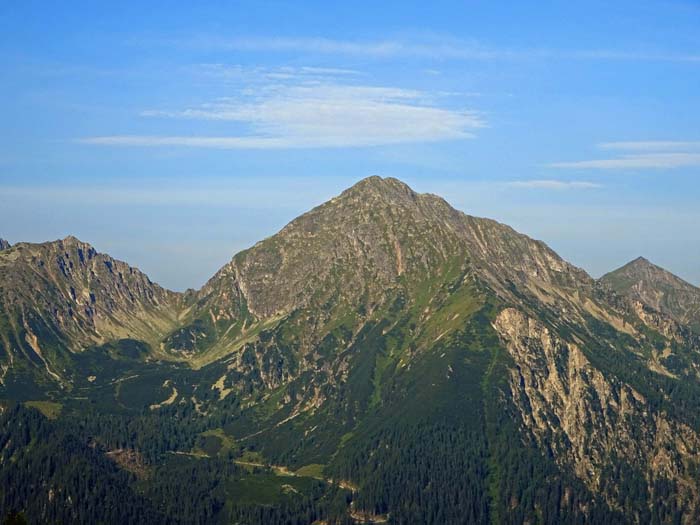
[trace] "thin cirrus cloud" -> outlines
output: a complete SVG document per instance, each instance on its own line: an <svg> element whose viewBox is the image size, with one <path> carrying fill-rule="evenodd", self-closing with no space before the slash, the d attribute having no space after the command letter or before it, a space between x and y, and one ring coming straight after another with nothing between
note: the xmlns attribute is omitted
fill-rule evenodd
<svg viewBox="0 0 700 525"><path fill-rule="evenodd" d="M232 51L257 52L300 53L319 55L334 55L359 56L378 59L405 57L425 59L485 60L542 59L629 61L670 62L700 63L700 53L673 53L660 51L607 49L569 50L557 49L509 49L488 47L477 42L448 37L431 38L423 41L417 40L386 39L376 40L346 40L321 37L253 37L231 38L207 35L178 40L165 40L164 43L199 49L212 49Z"/></svg>
<svg viewBox="0 0 700 525"><path fill-rule="evenodd" d="M114 135L83 138L80 142L89 144L133 146L173 146L230 149L336 148L345 147L364 147L405 143L432 142L473 138L475 130L485 125L483 118L474 111L452 109L438 106L430 96L423 92L398 88L313 83L306 85L279 85L262 88L250 97L223 98L197 107L166 111L150 110L142 113L143 117L169 119L189 119L205 121L226 121L245 126L245 132L229 136Z"/></svg>
<svg viewBox="0 0 700 525"><path fill-rule="evenodd" d="M598 144L599 149L621 152L617 157L610 158L549 163L550 168L574 169L615 170L642 169L671 169L700 166L700 142L696 141L618 141Z"/></svg>
<svg viewBox="0 0 700 525"><path fill-rule="evenodd" d="M514 55L511 51L483 49L475 44L452 39L433 40L426 42L395 40L390 39L367 41L344 40L321 37L256 37L228 38L206 35L175 41L165 41L181 46L195 48L253 52L287 52L330 55L345 55L375 58L388 58L403 57L426 58L481 59L504 58Z"/></svg>
<svg viewBox="0 0 700 525"><path fill-rule="evenodd" d="M217 63L202 63L186 68L185 71L199 80L208 78L218 83L235 84L259 84L263 82L272 82L277 81L287 83L291 82L306 83L322 83L331 80L344 79L361 76L362 72L354 69L333 67L303 66L259 66L255 67Z"/></svg>
<svg viewBox="0 0 700 525"><path fill-rule="evenodd" d="M540 180L513 181L506 183L507 186L517 188L541 189L558 190L578 190L602 188L602 185L596 183L584 181L566 181L546 179Z"/></svg>
<svg viewBox="0 0 700 525"><path fill-rule="evenodd" d="M631 151L653 151L657 152L661 151L700 150L700 141L620 141L616 142L607 142L599 144L600 149Z"/></svg>

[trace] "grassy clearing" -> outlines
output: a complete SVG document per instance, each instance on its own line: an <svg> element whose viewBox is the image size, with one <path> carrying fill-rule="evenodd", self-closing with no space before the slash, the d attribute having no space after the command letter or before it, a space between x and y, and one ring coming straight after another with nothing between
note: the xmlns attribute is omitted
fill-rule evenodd
<svg viewBox="0 0 700 525"><path fill-rule="evenodd" d="M319 479L324 479L323 472L325 465L323 464L310 464L302 467L295 471L295 475L305 477L309 477Z"/></svg>
<svg viewBox="0 0 700 525"><path fill-rule="evenodd" d="M222 442L223 447L229 450L235 448L235 442L234 438L225 433L222 428L216 428L204 432L200 435L207 436L215 436L219 438Z"/></svg>
<svg viewBox="0 0 700 525"><path fill-rule="evenodd" d="M49 401L26 401L25 404L27 407L34 408L40 411L43 415L49 419L55 420L59 417L62 410L63 405L61 403Z"/></svg>
<svg viewBox="0 0 700 525"><path fill-rule="evenodd" d="M273 505L297 496L299 494L309 494L314 481L309 478L295 477L280 477L273 473L265 473L241 478L228 483L226 489L228 496L238 504L252 504Z"/></svg>
<svg viewBox="0 0 700 525"><path fill-rule="evenodd" d="M201 433L193 452L198 453L203 453L211 457L214 457L218 455L224 454L235 449L236 443L234 439L228 435L220 428L216 428Z"/></svg>

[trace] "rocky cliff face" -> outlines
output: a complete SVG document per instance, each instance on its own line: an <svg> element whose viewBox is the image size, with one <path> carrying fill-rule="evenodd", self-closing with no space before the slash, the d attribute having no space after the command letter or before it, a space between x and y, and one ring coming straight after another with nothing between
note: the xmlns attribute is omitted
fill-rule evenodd
<svg viewBox="0 0 700 525"><path fill-rule="evenodd" d="M619 293L627 296L671 317L678 322L691 327L700 333L700 288L696 287L641 257L602 277L601 281Z"/></svg>
<svg viewBox="0 0 700 525"><path fill-rule="evenodd" d="M519 407L524 428L533 434L544 449L549 450L560 464L571 469L597 494L602 494L611 506L624 510L621 506L624 496L620 485L610 482L607 476L624 465L645 484L652 500L665 498L654 493L662 486L675 485L674 496L678 507L692 509L686 516L685 523L695 523L700 517L697 506L699 488L694 474L700 463L700 435L690 425L669 417L667 413L653 410L644 395L614 375L603 371L592 364L577 342L564 340L540 322L512 308L502 310L493 323L515 364L510 371L510 388L514 402Z"/></svg>
<svg viewBox="0 0 700 525"><path fill-rule="evenodd" d="M11 247L10 243L4 239L0 238L0 251L7 249Z"/></svg>

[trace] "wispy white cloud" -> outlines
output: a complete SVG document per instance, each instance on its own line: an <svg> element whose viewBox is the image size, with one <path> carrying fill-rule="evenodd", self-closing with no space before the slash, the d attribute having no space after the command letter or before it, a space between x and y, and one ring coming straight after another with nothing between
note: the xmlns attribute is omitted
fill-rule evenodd
<svg viewBox="0 0 700 525"><path fill-rule="evenodd" d="M107 136L97 136L78 139L79 143L95 145L116 146L158 147L165 146L201 148L229 149L279 149L299 147L303 146L287 139L256 137L235 137L209 136L205 137L185 136L122 135L111 135Z"/></svg>
<svg viewBox="0 0 700 525"><path fill-rule="evenodd" d="M610 50L599 49L597 50L589 50L567 51L552 52L553 57L577 59L623 61L669 62L677 62L700 63L700 53L675 53L661 52L639 51L632 51Z"/></svg>
<svg viewBox="0 0 700 525"><path fill-rule="evenodd" d="M597 147L604 150L619 151L618 157L610 158L557 162L548 164L550 168L577 169L613 170L623 169L669 169L700 166L700 141L666 141L655 140L651 141L616 141L599 143Z"/></svg>
<svg viewBox="0 0 700 525"><path fill-rule="evenodd" d="M447 37L433 38L423 41L414 41L395 39L369 40L347 40L318 37L300 37L296 38L274 37L257 37L229 38L207 35L182 40L165 42L189 47L250 52L288 52L318 55L344 55L383 58L411 57L415 58L464 60L545 59L639 61L678 62L700 63L700 52L680 53L672 53L659 51L637 50L591 49L587 50L539 49L507 49L486 47L474 41L468 41Z"/></svg>
<svg viewBox="0 0 700 525"><path fill-rule="evenodd" d="M362 73L356 70L344 68L316 67L308 66L303 66L297 69L303 73L307 74L330 75L358 75Z"/></svg>
<svg viewBox="0 0 700 525"><path fill-rule="evenodd" d="M558 180L545 179L541 180L512 181L505 184L508 186L518 188L544 189L555 190L579 190L600 188L603 186L596 183L584 181L564 181Z"/></svg>
<svg viewBox="0 0 700 525"><path fill-rule="evenodd" d="M474 43L470 44L453 39L434 40L424 43L389 39L368 41L357 41L315 37L284 38L280 37L262 37L230 38L203 36L177 42L188 46L200 48L258 52L288 52L329 55L349 55L380 58L388 58L406 56L425 58L485 59L507 56L510 52L483 49Z"/></svg>
<svg viewBox="0 0 700 525"><path fill-rule="evenodd" d="M650 153L648 154L641 154L625 155L617 158L585 160L568 162L558 162L547 165L552 168L573 169L591 169L604 170L627 169L667 169L700 166L700 153Z"/></svg>
<svg viewBox="0 0 700 525"><path fill-rule="evenodd" d="M485 125L483 118L474 111L442 107L427 93L399 88L316 83L318 84L283 84L267 86L247 95L221 99L197 107L174 110L149 110L142 113L145 117L230 121L247 126L247 132L233 136L152 136L130 135L100 136L79 139L81 143L107 145L144 146L175 146L232 149L328 148L357 147L466 139L472 137L475 130Z"/></svg>
<svg viewBox="0 0 700 525"><path fill-rule="evenodd" d="M354 69L334 67L304 66L246 66L238 64L212 63L203 63L187 67L187 71L200 77L210 77L218 82L249 83L257 84L263 82L277 81L288 82L293 81L299 83L328 82L328 81L362 76L363 72Z"/></svg>
<svg viewBox="0 0 700 525"><path fill-rule="evenodd" d="M618 141L616 142L607 142L597 145L602 149L611 150L656 152L667 151L700 150L700 141Z"/></svg>

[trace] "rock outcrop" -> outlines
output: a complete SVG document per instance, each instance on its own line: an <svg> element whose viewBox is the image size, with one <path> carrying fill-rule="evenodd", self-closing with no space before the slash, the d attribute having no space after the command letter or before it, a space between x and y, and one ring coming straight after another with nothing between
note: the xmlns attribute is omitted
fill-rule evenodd
<svg viewBox="0 0 700 525"><path fill-rule="evenodd" d="M641 393L611 374L606 374L591 363L577 343L563 340L540 322L513 308L508 308L500 312L494 324L514 362L510 375L510 386L513 400L519 408L524 427L533 434L544 449L549 450L562 466L569 467L597 494L603 494L612 507L619 505L621 488L605 479L608 472L620 469L622 463L637 471L652 495L661 480L677 487L677 506L695 509L685 517L685 523L695 523L700 517L697 506L699 493L695 472L700 463L700 435L688 424L669 418L666 413L654 411Z"/></svg>

